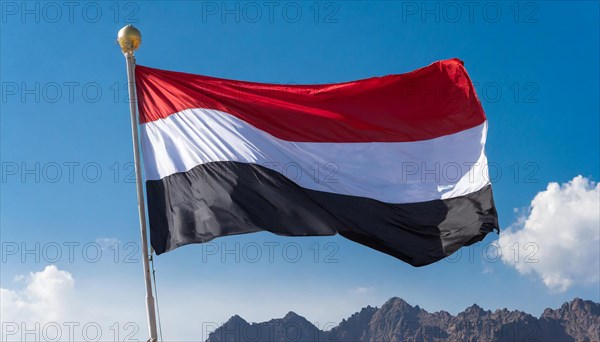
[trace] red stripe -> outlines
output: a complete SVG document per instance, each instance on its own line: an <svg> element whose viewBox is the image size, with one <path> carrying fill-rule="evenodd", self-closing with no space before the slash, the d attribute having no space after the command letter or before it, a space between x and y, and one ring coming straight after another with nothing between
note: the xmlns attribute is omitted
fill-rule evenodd
<svg viewBox="0 0 600 342"><path fill-rule="evenodd" d="M398 142L424 140L454 133L479 125L485 121L485 115L461 60L452 59L438 62L406 74L392 75L336 84L314 85L283 85L246 82L161 70L140 66L136 66L136 80L140 121L144 123L160 119L189 108L203 108L214 109L229 113L282 140L305 142Z"/></svg>

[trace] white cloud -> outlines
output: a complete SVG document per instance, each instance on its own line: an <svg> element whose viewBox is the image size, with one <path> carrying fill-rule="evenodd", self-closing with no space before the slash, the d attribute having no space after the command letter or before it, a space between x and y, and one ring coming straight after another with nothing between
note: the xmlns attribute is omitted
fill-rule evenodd
<svg viewBox="0 0 600 342"><path fill-rule="evenodd" d="M94 242L97 243L103 249L107 249L113 247L117 247L122 244L123 244L119 239L113 238L99 238Z"/></svg>
<svg viewBox="0 0 600 342"><path fill-rule="evenodd" d="M493 268L488 265L484 265L482 272L482 274L492 274L494 272Z"/></svg>
<svg viewBox="0 0 600 342"><path fill-rule="evenodd" d="M373 287L358 287L351 290L351 292L355 294L363 294L374 291L376 289Z"/></svg>
<svg viewBox="0 0 600 342"><path fill-rule="evenodd" d="M124 336L142 337L144 324L130 318L135 317L144 318L142 309L135 314L131 314L132 304L123 298L115 296L115 289L109 289L104 293L97 291L91 294L82 292L76 289L73 275L69 272L59 269L51 264L40 271L22 275L15 276L14 281L22 288L14 289L0 288L0 341L43 340L69 341L78 340L95 340L95 336L103 336L112 340L117 333Z"/></svg>
<svg viewBox="0 0 600 342"><path fill-rule="evenodd" d="M600 275L600 185L578 175L570 182L560 185L554 182L549 183L546 190L538 193L532 201L528 212L521 217L515 224L501 233L498 242L501 249L503 262L514 267L522 274L534 274L540 277L546 286L554 291L564 292L573 285L583 285L598 284Z"/></svg>
<svg viewBox="0 0 600 342"><path fill-rule="evenodd" d="M23 276L17 276L14 280L21 281L26 281L27 284L25 288L19 291L0 288L0 315L3 321L55 321L61 319L65 313L65 309L64 304L70 300L71 292L74 286L74 281L72 275L68 272L57 269L54 265L46 267L43 271L30 273L27 277Z"/></svg>

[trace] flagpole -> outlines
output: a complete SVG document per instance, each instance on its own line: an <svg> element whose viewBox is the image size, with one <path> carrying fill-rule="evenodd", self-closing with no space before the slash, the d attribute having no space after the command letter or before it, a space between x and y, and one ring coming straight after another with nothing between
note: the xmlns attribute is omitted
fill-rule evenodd
<svg viewBox="0 0 600 342"><path fill-rule="evenodd" d="M137 50L141 42L141 32L132 25L127 25L119 31L117 40L126 59L131 120L134 160L135 169L138 207L142 247L142 260L144 273L146 292L146 305L148 324L150 337L148 342L157 342L157 333L155 307L154 298L152 294L152 289L150 268L149 261L149 251L147 237L147 232L146 215L142 181L138 132L137 100L135 90L135 60L134 51Z"/></svg>

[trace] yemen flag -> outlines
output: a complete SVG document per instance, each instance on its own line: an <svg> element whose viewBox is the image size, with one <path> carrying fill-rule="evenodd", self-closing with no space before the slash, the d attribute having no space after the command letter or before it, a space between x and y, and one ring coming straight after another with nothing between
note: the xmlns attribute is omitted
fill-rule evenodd
<svg viewBox="0 0 600 342"><path fill-rule="evenodd" d="M152 246L158 255L186 244L206 242L221 236L264 231L289 236L341 235L351 240L396 257L415 266L426 265L446 257L461 247L481 240L498 226L484 150L487 127L486 117L461 60L451 58L409 73L335 84L313 85L281 85L236 81L137 66L135 71Z"/></svg>

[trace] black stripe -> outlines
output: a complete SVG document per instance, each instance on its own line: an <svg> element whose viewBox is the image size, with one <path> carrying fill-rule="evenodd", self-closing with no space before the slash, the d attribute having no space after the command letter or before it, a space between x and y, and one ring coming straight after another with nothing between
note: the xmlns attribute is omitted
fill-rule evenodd
<svg viewBox="0 0 600 342"><path fill-rule="evenodd" d="M390 204L367 198L329 193L302 188L278 172L259 165L234 162L215 162L200 165L187 172L174 174L159 180L147 181L147 191L152 247L159 254L190 243L206 242L221 236L263 231L290 236L311 236L340 234L349 239L398 258L415 266L427 265L446 257L461 247L482 240L486 234L498 228L497 213L494 205L491 186L487 186L475 193L450 199L404 204Z"/></svg>

